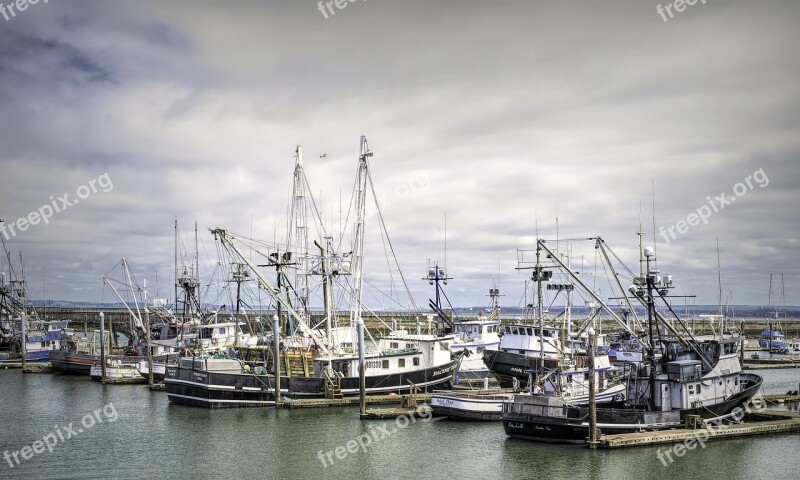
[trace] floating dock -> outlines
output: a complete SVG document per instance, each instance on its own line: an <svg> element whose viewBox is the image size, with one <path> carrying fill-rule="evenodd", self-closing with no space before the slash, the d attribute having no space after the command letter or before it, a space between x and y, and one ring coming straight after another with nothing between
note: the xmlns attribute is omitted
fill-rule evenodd
<svg viewBox="0 0 800 480"><path fill-rule="evenodd" d="M419 418L430 418L433 413L431 407L426 405L422 405L417 407L393 408L381 408L369 409L363 414L359 416L363 419L371 420L386 419L395 419L401 416Z"/></svg>
<svg viewBox="0 0 800 480"><path fill-rule="evenodd" d="M290 408L317 408L328 407L351 406L358 406L360 402L358 395L353 397L335 398L331 399L323 398L292 400L286 399L277 407ZM410 395L372 395L366 397L366 404L370 405L391 404L404 404L409 400L405 399ZM430 401L431 394L415 394L416 401Z"/></svg>
<svg viewBox="0 0 800 480"><path fill-rule="evenodd" d="M27 363L26 367L22 369L22 373L41 373L48 374L53 373L52 365L48 362L43 363Z"/></svg>
<svg viewBox="0 0 800 480"><path fill-rule="evenodd" d="M599 448L613 449L666 444L684 443L689 444L708 441L714 439L737 438L750 436L785 433L800 433L800 414L789 412L768 410L760 413L748 415L745 423L694 429L688 428L610 435L601 435L597 444Z"/></svg>

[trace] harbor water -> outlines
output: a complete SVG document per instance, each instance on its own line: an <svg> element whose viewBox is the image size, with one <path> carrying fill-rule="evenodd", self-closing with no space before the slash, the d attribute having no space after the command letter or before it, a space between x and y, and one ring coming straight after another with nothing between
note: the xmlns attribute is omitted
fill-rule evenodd
<svg viewBox="0 0 800 480"><path fill-rule="evenodd" d="M658 452L670 446L593 451L584 447L532 443L506 438L500 423L469 423L431 419L361 421L356 408L211 410L170 405L164 392L152 392L144 386L110 386L92 382L88 377L22 373L18 370L0 370L0 452L4 457L0 466L0 478L31 479L110 478L131 479L156 478L223 479L227 478L328 479L348 478L377 479L468 478L473 479L559 478L568 479L653 479L666 478L741 479L794 478L800 469L799 435L764 436L710 442L668 462L659 458ZM765 377L765 393L781 393L798 389L800 369L752 371Z"/></svg>

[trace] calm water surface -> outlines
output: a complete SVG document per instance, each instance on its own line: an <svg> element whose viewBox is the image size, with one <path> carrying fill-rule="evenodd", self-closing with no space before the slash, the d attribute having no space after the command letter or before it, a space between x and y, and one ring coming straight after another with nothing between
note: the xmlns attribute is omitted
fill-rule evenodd
<svg viewBox="0 0 800 480"><path fill-rule="evenodd" d="M58 441L51 454L47 449L11 468L7 460L0 458L0 478L118 478L131 479L154 478L218 479L235 478L332 479L344 478L387 479L455 478L462 479L519 479L538 478L591 479L786 479L800 476L800 435L773 436L711 442L703 449L692 450L666 468L657 457L657 447L595 452L582 447L537 444L506 438L499 423L467 423L448 421L419 421L401 428L393 421L360 421L355 408L300 410L251 409L214 411L170 405L164 392L150 392L145 386L103 386L84 377L56 375L22 375L19 370L1 370L0 375L0 453L17 451L50 434L67 436L66 427L83 430L74 437ZM756 371L766 377L765 391L772 393L798 389L800 369ZM372 432L379 439L367 447L367 452L348 453L344 459L337 459L335 449ZM324 455L333 450L333 465Z"/></svg>

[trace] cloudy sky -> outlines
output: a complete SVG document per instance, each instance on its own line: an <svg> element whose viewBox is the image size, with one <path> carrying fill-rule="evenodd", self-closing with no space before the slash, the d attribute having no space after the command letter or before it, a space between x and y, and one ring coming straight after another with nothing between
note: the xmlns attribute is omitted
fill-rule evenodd
<svg viewBox="0 0 800 480"><path fill-rule="evenodd" d="M284 239L295 147L302 144L309 183L331 231L339 232L340 208L346 210L355 174L360 134L368 136L372 174L392 241L418 304L424 305L431 289L422 279L429 258L443 261L446 236L450 299L457 305L484 305L491 282L498 281L504 306L520 305L526 273L517 272L517 250L534 248L537 229L541 238L602 236L632 269L637 266L639 223L653 244L653 199L659 267L674 276L679 292L695 294L700 305L718 302L717 237L725 298L736 304L767 304L770 273L785 274L787 304L800 304L800 211L798 207L800 79L800 2L709 0L678 10L664 1L625 1L359 1L328 9L311 0L255 1L52 1L9 12L10 1L0 0L5 9L0 19L0 209L6 246L15 256L22 250L32 297L81 301L112 301L100 278L125 255L139 277L168 291L172 276L174 220L188 239L193 221L199 222L203 263L217 260L209 227L223 227L268 241ZM385 288L383 247L372 215L368 223L366 279ZM72 205L33 226L18 222L66 194ZM594 249L576 242L572 258L583 259L585 271L595 270Z"/></svg>

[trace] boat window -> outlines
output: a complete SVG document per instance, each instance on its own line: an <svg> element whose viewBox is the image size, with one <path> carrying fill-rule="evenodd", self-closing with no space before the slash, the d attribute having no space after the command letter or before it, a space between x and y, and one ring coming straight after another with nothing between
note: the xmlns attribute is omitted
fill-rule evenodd
<svg viewBox="0 0 800 480"><path fill-rule="evenodd" d="M405 359L398 359L398 367L403 368L405 367Z"/></svg>
<svg viewBox="0 0 800 480"><path fill-rule="evenodd" d="M530 328L526 328L526 334L530 336L534 335L533 334L532 329Z"/></svg>
<svg viewBox="0 0 800 480"><path fill-rule="evenodd" d="M688 392L691 396L692 395L696 392L694 392L694 387L693 385L689 385L688 388Z"/></svg>
<svg viewBox="0 0 800 480"><path fill-rule="evenodd" d="M384 369L388 369L389 367L389 360L382 360L382 368Z"/></svg>
<svg viewBox="0 0 800 480"><path fill-rule="evenodd" d="M411 343L407 343L405 344L406 348L412 348L415 346Z"/></svg>
<svg viewBox="0 0 800 480"><path fill-rule="evenodd" d="M584 373L584 380L589 380L590 376L588 371Z"/></svg>
<svg viewBox="0 0 800 480"><path fill-rule="evenodd" d="M518 328L516 327L511 327L511 333L514 334L519 334Z"/></svg>
<svg viewBox="0 0 800 480"><path fill-rule="evenodd" d="M418 366L420 365L420 361L419 357L414 357L413 360L413 364L414 366Z"/></svg>
<svg viewBox="0 0 800 480"><path fill-rule="evenodd" d="M566 380L568 384L571 384L573 381L572 375L567 375L567 379Z"/></svg>
<svg viewBox="0 0 800 480"><path fill-rule="evenodd" d="M219 334L221 335L225 335L226 333L226 329L225 327L221 327L220 329L219 327Z"/></svg>
<svg viewBox="0 0 800 480"><path fill-rule="evenodd" d="M701 385L699 384L696 385L696 390L697 394L700 394L701 392Z"/></svg>
<svg viewBox="0 0 800 480"><path fill-rule="evenodd" d="M519 350L519 354L525 355L523 354L525 354L525 350Z"/></svg>
<svg viewBox="0 0 800 480"><path fill-rule="evenodd" d="M390 342L390 348L396 349L399 348L399 343L397 342Z"/></svg>
<svg viewBox="0 0 800 480"><path fill-rule="evenodd" d="M482 353L484 351L484 347L477 347L476 352L477 353Z"/></svg>

